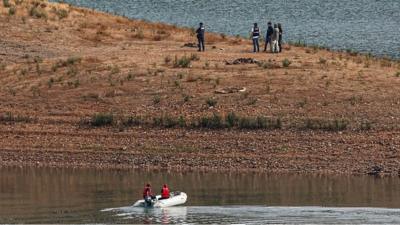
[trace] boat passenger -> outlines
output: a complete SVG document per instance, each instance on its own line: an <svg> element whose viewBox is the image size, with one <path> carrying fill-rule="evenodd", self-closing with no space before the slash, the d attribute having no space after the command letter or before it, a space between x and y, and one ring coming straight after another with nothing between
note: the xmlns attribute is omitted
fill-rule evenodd
<svg viewBox="0 0 400 225"><path fill-rule="evenodd" d="M202 22L201 24L200 22L199 27L196 31L198 42L199 52L201 51L205 51L205 43L204 45L205 39L205 28Z"/></svg>
<svg viewBox="0 0 400 225"><path fill-rule="evenodd" d="M164 184L161 191L161 196L160 200L165 199L171 198L170 197L170 192L168 186L165 184Z"/></svg>
<svg viewBox="0 0 400 225"><path fill-rule="evenodd" d="M146 185L143 192L143 197L144 199L155 198L152 196L154 196L151 189L151 185L150 184L146 184Z"/></svg>
<svg viewBox="0 0 400 225"><path fill-rule="evenodd" d="M254 26L251 31L252 35L253 43L253 52L255 53L260 51L259 48L259 44L260 30L257 23L254 23Z"/></svg>

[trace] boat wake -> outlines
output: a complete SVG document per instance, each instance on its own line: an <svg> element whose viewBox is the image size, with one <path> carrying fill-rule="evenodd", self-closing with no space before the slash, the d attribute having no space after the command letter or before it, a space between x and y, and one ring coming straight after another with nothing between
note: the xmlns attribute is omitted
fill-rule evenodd
<svg viewBox="0 0 400 225"><path fill-rule="evenodd" d="M344 208L322 207L274 207L252 206L191 206L189 207L151 208L126 207L103 209L102 212L110 212L115 216L125 221L136 223L236 223L255 224L264 223L298 223L353 224L400 224L400 209L372 208Z"/></svg>

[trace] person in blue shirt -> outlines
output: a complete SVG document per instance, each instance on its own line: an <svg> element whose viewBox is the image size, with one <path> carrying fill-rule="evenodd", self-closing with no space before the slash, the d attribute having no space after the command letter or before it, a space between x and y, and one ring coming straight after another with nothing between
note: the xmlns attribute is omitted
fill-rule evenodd
<svg viewBox="0 0 400 225"><path fill-rule="evenodd" d="M205 39L205 28L202 22L201 24L200 22L199 27L196 31L198 42L199 52L201 51L205 51L205 43L204 45Z"/></svg>
<svg viewBox="0 0 400 225"><path fill-rule="evenodd" d="M271 39L274 32L274 28L272 27L272 23L270 22L268 22L268 27L266 35L265 43L264 52L268 51L267 50L268 43L269 45L270 43L270 51L273 52L273 48Z"/></svg>
<svg viewBox="0 0 400 225"><path fill-rule="evenodd" d="M260 30L257 23L254 23L254 27L253 27L251 32L252 32L253 48L253 52L255 53L260 51L259 48L259 44Z"/></svg>

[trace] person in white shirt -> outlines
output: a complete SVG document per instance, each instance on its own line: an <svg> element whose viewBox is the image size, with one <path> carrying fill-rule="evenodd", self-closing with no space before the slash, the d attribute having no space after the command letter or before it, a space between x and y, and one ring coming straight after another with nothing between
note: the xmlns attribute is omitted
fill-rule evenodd
<svg viewBox="0 0 400 225"><path fill-rule="evenodd" d="M259 43L260 31L260 30L257 23L254 23L254 26L251 31L252 35L253 45L253 52L255 53L260 51Z"/></svg>

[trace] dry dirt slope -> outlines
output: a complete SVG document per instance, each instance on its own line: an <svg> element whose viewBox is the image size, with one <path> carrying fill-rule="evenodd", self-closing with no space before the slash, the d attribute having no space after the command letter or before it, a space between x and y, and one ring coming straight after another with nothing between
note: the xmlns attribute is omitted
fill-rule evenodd
<svg viewBox="0 0 400 225"><path fill-rule="evenodd" d="M207 53L197 53L195 48L183 47L186 43L195 41L193 30L128 19L61 4L55 4L42 1L17 1L9 0L0 5L0 161L2 165L36 164L41 165L140 168L158 168L167 165L170 169L239 170L351 173L367 173L375 168L396 176L400 169L400 85L399 62L350 53L333 52L315 47L286 46L282 54L250 53L251 45L248 40L216 34L207 34ZM254 58L259 63L232 65L226 64L240 58ZM101 117L93 117L98 113L107 113Z"/></svg>

